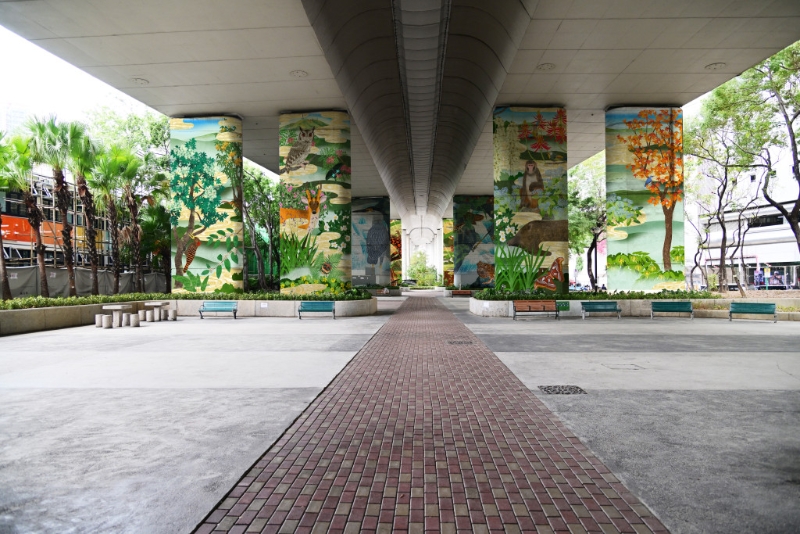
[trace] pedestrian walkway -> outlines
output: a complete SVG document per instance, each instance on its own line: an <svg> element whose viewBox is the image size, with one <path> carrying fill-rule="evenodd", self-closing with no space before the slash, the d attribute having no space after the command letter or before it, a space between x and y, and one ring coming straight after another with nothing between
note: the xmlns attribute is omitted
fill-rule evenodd
<svg viewBox="0 0 800 534"><path fill-rule="evenodd" d="M515 377L497 357L436 298L409 298L357 355L250 470L196 529L197 533L294 532L666 532L665 528L559 420Z"/></svg>

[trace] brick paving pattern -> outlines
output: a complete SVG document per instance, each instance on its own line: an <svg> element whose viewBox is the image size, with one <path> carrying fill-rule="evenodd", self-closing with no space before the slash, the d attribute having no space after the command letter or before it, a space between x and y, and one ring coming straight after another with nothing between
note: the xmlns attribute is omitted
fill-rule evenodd
<svg viewBox="0 0 800 534"><path fill-rule="evenodd" d="M195 530L198 534L228 533L485 532L632 533L667 532L664 526L614 476L452 313L433 298L409 298L336 378Z"/></svg>

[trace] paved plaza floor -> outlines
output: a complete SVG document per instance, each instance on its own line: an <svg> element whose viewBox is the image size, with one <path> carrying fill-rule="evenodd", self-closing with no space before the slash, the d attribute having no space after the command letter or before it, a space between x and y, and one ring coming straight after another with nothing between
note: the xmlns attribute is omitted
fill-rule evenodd
<svg viewBox="0 0 800 534"><path fill-rule="evenodd" d="M412 299L395 315L402 298L381 299L379 316L336 319L182 319L176 323L149 323L138 329L100 330L88 327L0 338L0 532L274 532L387 530L420 531L659 531L663 526L673 532L791 532L800 530L800 333L797 324L703 319L533 319L522 321L471 316L465 299ZM538 385L582 386L587 395L544 395Z"/></svg>

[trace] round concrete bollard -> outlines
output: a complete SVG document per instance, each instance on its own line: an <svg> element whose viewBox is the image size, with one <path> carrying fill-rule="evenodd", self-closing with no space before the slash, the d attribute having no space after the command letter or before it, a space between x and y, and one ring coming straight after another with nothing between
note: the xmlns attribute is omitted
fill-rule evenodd
<svg viewBox="0 0 800 534"><path fill-rule="evenodd" d="M146 310L146 321L149 322L154 322L153 310L151 308L150 310Z"/></svg>
<svg viewBox="0 0 800 534"><path fill-rule="evenodd" d="M140 322L139 315L137 314L132 314L130 318L130 326L133 327L138 327L140 326Z"/></svg>
<svg viewBox="0 0 800 534"><path fill-rule="evenodd" d="M107 329L111 329L112 327L112 321L113 319L111 315L103 315L102 320L102 328Z"/></svg>
<svg viewBox="0 0 800 534"><path fill-rule="evenodd" d="M169 311L168 309L168 319L171 321L176 321L177 319L177 310L170 309Z"/></svg>
<svg viewBox="0 0 800 534"><path fill-rule="evenodd" d="M103 324L103 317L105 317L105 314L96 314L95 317L95 325L97 328L101 328Z"/></svg>
<svg viewBox="0 0 800 534"><path fill-rule="evenodd" d="M145 322L146 320L146 310L143 309L138 311L138 315L140 323L141 322Z"/></svg>
<svg viewBox="0 0 800 534"><path fill-rule="evenodd" d="M165 321L169 319L168 314L169 310L165 309L161 309L161 319Z"/></svg>
<svg viewBox="0 0 800 534"><path fill-rule="evenodd" d="M130 326L131 324L131 320L132 314L130 313L123 313L122 318L122 326Z"/></svg>

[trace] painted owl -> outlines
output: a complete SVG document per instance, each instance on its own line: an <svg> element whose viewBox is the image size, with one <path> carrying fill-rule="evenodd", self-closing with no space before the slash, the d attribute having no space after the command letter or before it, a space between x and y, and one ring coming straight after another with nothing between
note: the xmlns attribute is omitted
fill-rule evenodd
<svg viewBox="0 0 800 534"><path fill-rule="evenodd" d="M297 139L292 146L285 160L285 166L281 169L280 174L282 174L296 170L305 164L305 160L310 153L314 137L315 127L308 130L299 127Z"/></svg>

